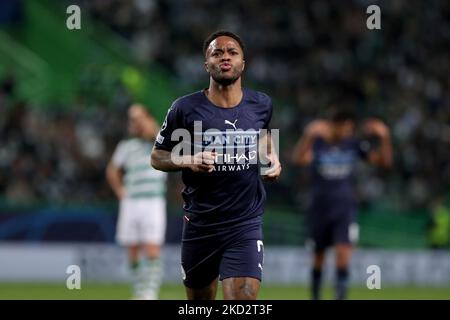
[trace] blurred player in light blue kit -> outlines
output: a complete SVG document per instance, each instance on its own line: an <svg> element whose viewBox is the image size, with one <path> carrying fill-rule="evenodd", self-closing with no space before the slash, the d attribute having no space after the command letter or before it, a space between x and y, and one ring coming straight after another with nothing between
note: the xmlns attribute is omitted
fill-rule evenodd
<svg viewBox="0 0 450 320"><path fill-rule="evenodd" d="M153 142L160 127L142 105L131 105L128 111L128 129L130 137L120 142L117 147L107 168L107 178L110 185L120 202L120 209L117 227L116 241L120 244L127 247L130 266L134 278L133 282L134 299L154 300L158 298L159 289L162 281L162 267L160 257L160 250L165 238L166 222L166 206L165 195L167 174L152 168L149 164L149 156L153 147ZM140 259L141 252L145 255L145 259Z"/></svg>
<svg viewBox="0 0 450 320"><path fill-rule="evenodd" d="M315 120L307 126L293 153L293 162L299 165L310 165L312 177L312 186L308 211L308 228L309 238L314 246L314 258L311 277L311 295L313 299L321 299L320 291L325 252L329 246L334 246L336 257L336 287L335 298L340 300L347 298L349 271L352 249L358 238L358 226L356 222L357 207L353 185L353 171L358 160L363 159L374 165L384 167L390 167L392 160L392 149L389 129L382 121L372 118L365 121L363 129L366 138L358 139L355 135L355 120L353 114L338 110L329 120ZM373 138L378 142L375 148Z"/></svg>

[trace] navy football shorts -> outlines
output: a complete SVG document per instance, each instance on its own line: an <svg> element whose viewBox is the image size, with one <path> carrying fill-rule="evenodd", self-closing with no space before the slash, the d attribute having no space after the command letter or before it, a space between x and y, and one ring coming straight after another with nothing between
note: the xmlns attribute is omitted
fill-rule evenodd
<svg viewBox="0 0 450 320"><path fill-rule="evenodd" d="M261 223L225 230L192 240L183 240L181 252L181 262L183 281L186 287L194 289L200 289L206 287L212 283L217 277L221 280L232 277L248 277L255 278L261 281L262 276L264 248L263 248ZM191 228L188 221L183 228Z"/></svg>
<svg viewBox="0 0 450 320"><path fill-rule="evenodd" d="M358 241L359 231L358 225L356 222L356 210L352 207L345 208L336 206L333 208L328 208L328 211L319 210L316 205L315 210L310 211L309 216L308 227L309 239L312 243L316 252L322 251L328 247L338 244L350 244L354 245Z"/></svg>

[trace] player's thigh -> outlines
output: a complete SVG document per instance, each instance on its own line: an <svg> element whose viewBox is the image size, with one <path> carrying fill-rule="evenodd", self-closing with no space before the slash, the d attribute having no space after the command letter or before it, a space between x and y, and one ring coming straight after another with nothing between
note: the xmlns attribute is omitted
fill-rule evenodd
<svg viewBox="0 0 450 320"><path fill-rule="evenodd" d="M192 290L197 290L201 291L212 285L219 275L219 269L222 256L222 250L219 243L214 239L206 239L208 240L183 241L181 249L181 267L183 282L186 287Z"/></svg>
<svg viewBox="0 0 450 320"><path fill-rule="evenodd" d="M336 245L340 244L352 246L356 245L359 239L359 227L355 219L355 214L351 211L343 214L334 221L332 234L333 240L333 244Z"/></svg>
<svg viewBox="0 0 450 320"><path fill-rule="evenodd" d="M225 248L220 266L220 278L223 282L224 296L227 299L256 299L261 281L264 264L264 247L262 237L258 239L244 239L233 243Z"/></svg>
<svg viewBox="0 0 450 320"><path fill-rule="evenodd" d="M137 219L136 214L136 203L131 199L125 199L120 202L119 207L119 212L116 229L116 241L120 244L126 246L136 245L139 244L138 230L138 226L136 222Z"/></svg>
<svg viewBox="0 0 450 320"><path fill-rule="evenodd" d="M319 254L325 251L327 247L332 245L333 236L332 223L330 218L323 216L324 217L317 215L310 220L309 225L308 240L312 247L313 252Z"/></svg>
<svg viewBox="0 0 450 320"><path fill-rule="evenodd" d="M339 219L336 222L333 229L333 239L335 251L336 259L336 263L337 267L344 268L348 267L351 258L353 247L357 244L358 238L359 229L357 224L354 219L354 215L350 213L351 214L344 215Z"/></svg>
<svg viewBox="0 0 450 320"><path fill-rule="evenodd" d="M139 212L139 238L142 243L154 246L161 246L164 242L165 238L166 226L166 203L164 199L160 198L156 198L152 199L146 199L140 201Z"/></svg>

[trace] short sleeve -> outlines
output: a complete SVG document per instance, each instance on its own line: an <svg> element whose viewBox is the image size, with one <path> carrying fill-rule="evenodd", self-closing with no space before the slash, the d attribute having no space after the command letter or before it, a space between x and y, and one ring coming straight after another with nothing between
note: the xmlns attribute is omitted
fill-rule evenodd
<svg viewBox="0 0 450 320"><path fill-rule="evenodd" d="M270 104L267 116L266 121L264 125L263 129L270 129L270 123L272 116L272 111L273 109L272 104Z"/></svg>
<svg viewBox="0 0 450 320"><path fill-rule="evenodd" d="M259 138L261 139L265 137L267 133L271 132L270 129L270 123L272 116L272 101L270 97L266 94L261 92L258 92L259 96L259 102L262 108L260 112L260 118L262 121L260 136Z"/></svg>
<svg viewBox="0 0 450 320"><path fill-rule="evenodd" d="M266 96L267 100L266 104L267 106L267 110L265 122L263 128L264 129L270 129L270 124L272 117L273 107L272 100L269 98L271 97Z"/></svg>
<svg viewBox="0 0 450 320"><path fill-rule="evenodd" d="M121 141L117 146L113 154L112 158L112 162L115 166L119 167L123 167L125 165L127 153L126 150L126 146L125 142Z"/></svg>
<svg viewBox="0 0 450 320"><path fill-rule="evenodd" d="M157 136L155 143L155 148L165 150L170 152L179 141L172 141L171 137L173 132L177 129L183 127L183 121L181 112L179 104L175 101L169 109L165 119Z"/></svg>

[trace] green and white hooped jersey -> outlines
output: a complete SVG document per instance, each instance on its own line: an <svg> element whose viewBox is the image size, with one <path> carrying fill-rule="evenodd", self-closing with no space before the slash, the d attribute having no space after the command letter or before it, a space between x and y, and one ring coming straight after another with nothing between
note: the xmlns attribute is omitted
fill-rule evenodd
<svg viewBox="0 0 450 320"><path fill-rule="evenodd" d="M124 177L124 182L126 198L144 198L165 197L167 173L154 169L150 164L150 156L153 145L151 142L137 138L130 139L121 141L118 145L113 155L112 160L115 165L125 170Z"/></svg>

